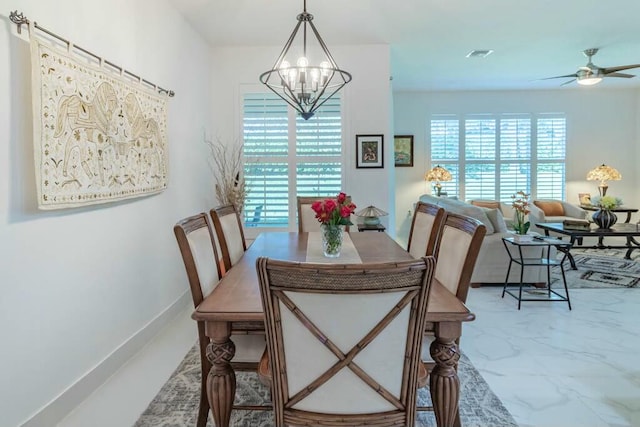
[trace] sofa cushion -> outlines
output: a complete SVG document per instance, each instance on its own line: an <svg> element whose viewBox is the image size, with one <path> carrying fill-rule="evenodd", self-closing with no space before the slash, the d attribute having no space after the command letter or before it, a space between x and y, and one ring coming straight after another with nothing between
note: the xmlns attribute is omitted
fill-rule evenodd
<svg viewBox="0 0 640 427"><path fill-rule="evenodd" d="M564 208L561 202L557 201L534 201L533 203L544 212L545 216L565 216Z"/></svg>
<svg viewBox="0 0 640 427"><path fill-rule="evenodd" d="M455 213L471 217L481 222L486 228L486 235L494 234L495 230L492 223L487 216L483 208L476 206L470 204L462 201L449 198L437 197L429 195L423 195L419 197L421 201L437 205L442 207L446 210Z"/></svg>
<svg viewBox="0 0 640 427"><path fill-rule="evenodd" d="M492 224L494 229L494 233L503 233L508 231L506 223L503 216L502 211L498 208L483 208L488 218Z"/></svg>
<svg viewBox="0 0 640 427"><path fill-rule="evenodd" d="M487 200L472 200L471 199L470 204L481 207L485 208L496 209L501 209L501 205L499 201Z"/></svg>

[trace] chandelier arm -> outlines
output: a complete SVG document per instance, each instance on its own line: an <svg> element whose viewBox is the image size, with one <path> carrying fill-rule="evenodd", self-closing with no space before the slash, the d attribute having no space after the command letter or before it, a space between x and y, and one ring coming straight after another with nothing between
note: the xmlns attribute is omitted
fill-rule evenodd
<svg viewBox="0 0 640 427"><path fill-rule="evenodd" d="M274 89L271 86L267 85L268 89L270 90L282 99L299 113L305 112L301 110L298 105L294 103L289 99L289 95L285 93L285 96L283 96Z"/></svg>
<svg viewBox="0 0 640 427"><path fill-rule="evenodd" d="M277 59L272 68L272 70L276 70L290 48L294 40L300 26L302 22L303 21L299 20L295 27L293 31L290 35L285 45Z"/></svg>
<svg viewBox="0 0 640 427"><path fill-rule="evenodd" d="M309 22L309 23L317 39L319 44L335 70L339 68L336 62L329 51L328 48L319 33L312 21Z"/></svg>
<svg viewBox="0 0 640 427"><path fill-rule="evenodd" d="M316 97L312 109L311 107L311 111L313 111L321 106L327 101L345 85L343 83L342 85L338 87L328 96L323 99L322 100L318 105L317 103L319 99L320 101L320 96ZM324 89L323 92L324 94Z"/></svg>
<svg viewBox="0 0 640 427"><path fill-rule="evenodd" d="M305 19L303 29L303 56L308 59L307 56L307 24L308 22L310 23L311 21L306 21Z"/></svg>

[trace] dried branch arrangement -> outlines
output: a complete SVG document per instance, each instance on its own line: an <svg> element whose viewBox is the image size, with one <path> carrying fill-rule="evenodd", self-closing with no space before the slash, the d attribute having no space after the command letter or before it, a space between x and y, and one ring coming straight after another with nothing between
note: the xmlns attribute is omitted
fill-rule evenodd
<svg viewBox="0 0 640 427"><path fill-rule="evenodd" d="M204 139L210 150L209 165L212 171L215 181L215 193L219 203L222 205L233 205L239 214L243 211L245 201L247 193L247 186L242 171L243 144L225 145L218 137L214 140Z"/></svg>

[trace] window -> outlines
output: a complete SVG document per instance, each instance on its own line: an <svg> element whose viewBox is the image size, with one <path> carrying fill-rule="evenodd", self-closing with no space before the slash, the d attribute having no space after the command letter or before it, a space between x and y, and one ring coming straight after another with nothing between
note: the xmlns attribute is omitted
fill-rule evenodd
<svg viewBox="0 0 640 427"><path fill-rule="evenodd" d="M283 100L274 94L261 93L257 94L246 94L243 101L244 169L248 190L244 214L245 226L295 228L296 196L327 196L337 194L342 188L342 131L340 98L335 96L324 103L311 119L305 120L297 115Z"/></svg>
<svg viewBox="0 0 640 427"><path fill-rule="evenodd" d="M511 200L511 195L521 190L531 193L533 198L543 198L564 199L565 189L566 121L563 115L554 114L525 115L521 114L479 115L468 115L463 119L453 115L433 115L430 125L431 153L432 165L440 164L452 173L452 181L442 183L443 190L464 200L479 199L489 199L507 202Z"/></svg>

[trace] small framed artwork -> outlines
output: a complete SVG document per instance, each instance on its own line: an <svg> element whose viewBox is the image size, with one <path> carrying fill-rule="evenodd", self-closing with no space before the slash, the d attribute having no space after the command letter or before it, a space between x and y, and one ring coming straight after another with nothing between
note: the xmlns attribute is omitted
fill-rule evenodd
<svg viewBox="0 0 640 427"><path fill-rule="evenodd" d="M356 168L384 168L383 159L383 135L356 135Z"/></svg>
<svg viewBox="0 0 640 427"><path fill-rule="evenodd" d="M591 202L590 193L579 193L578 195L579 197L579 201L580 205L587 206L591 206Z"/></svg>
<svg viewBox="0 0 640 427"><path fill-rule="evenodd" d="M413 167L413 135L395 135L394 138L394 158L396 167Z"/></svg>

